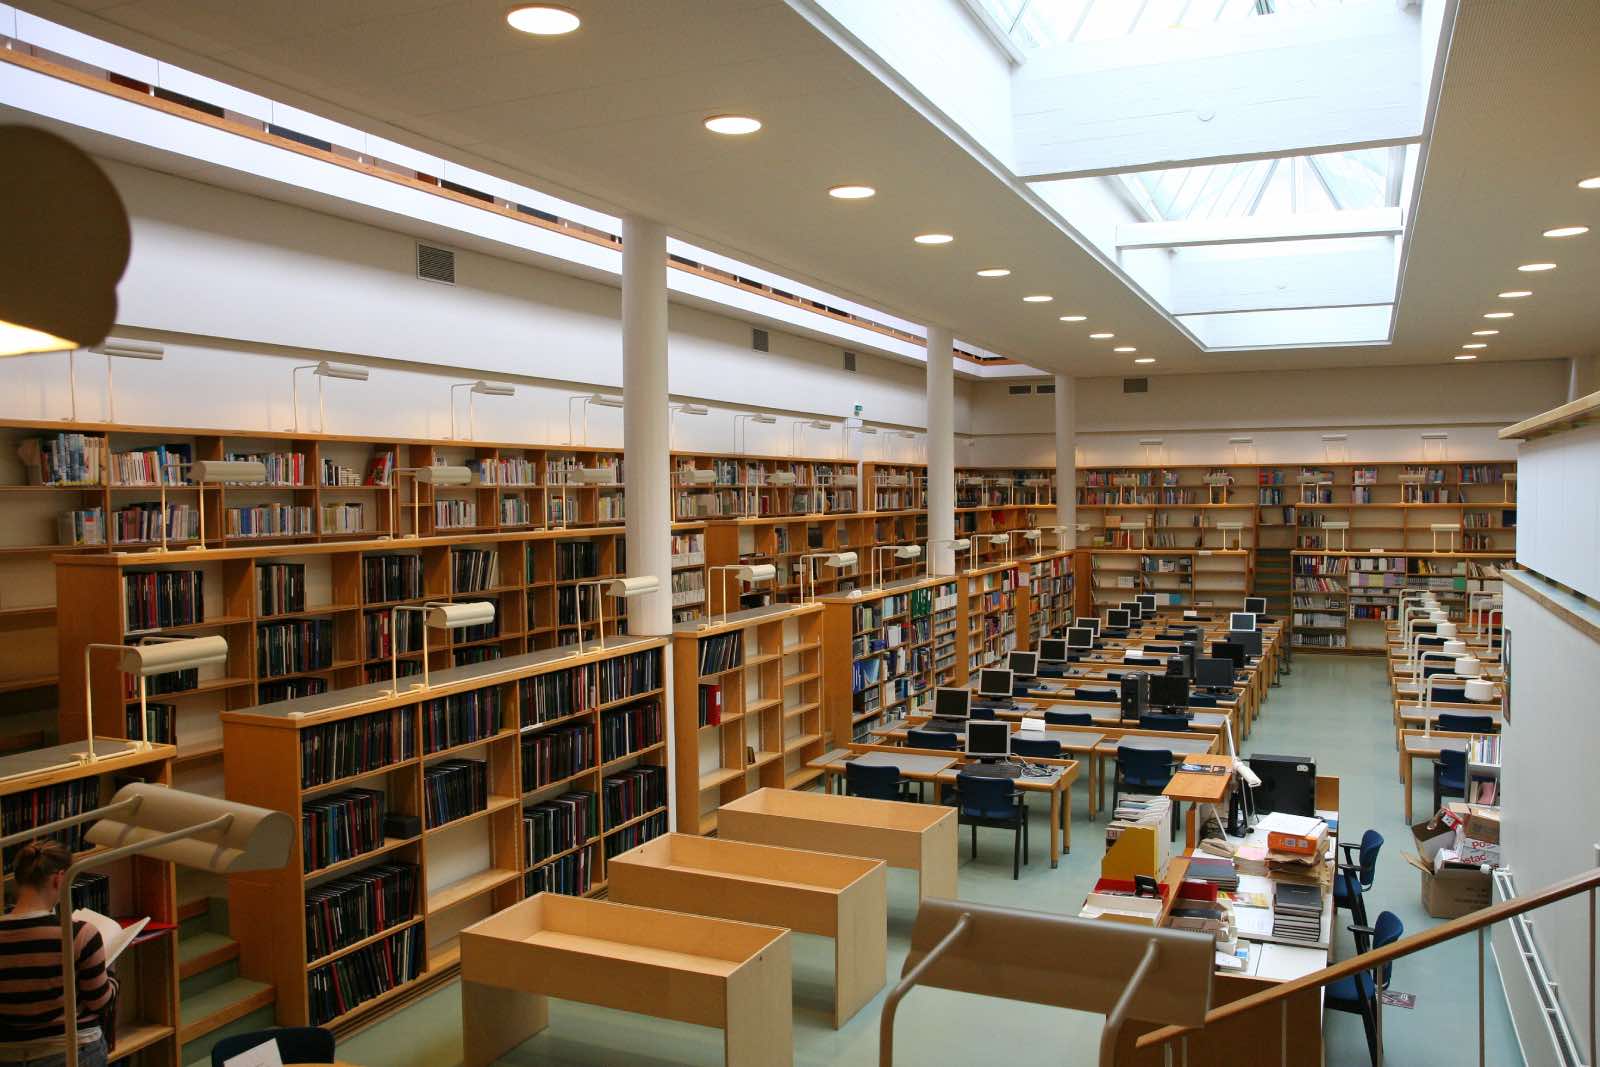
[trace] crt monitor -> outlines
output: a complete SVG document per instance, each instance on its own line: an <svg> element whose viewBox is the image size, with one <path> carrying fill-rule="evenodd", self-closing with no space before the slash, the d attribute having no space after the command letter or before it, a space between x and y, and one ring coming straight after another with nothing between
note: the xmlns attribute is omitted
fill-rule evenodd
<svg viewBox="0 0 1600 1067"><path fill-rule="evenodd" d="M1263 637L1261 631L1257 630L1249 631L1230 631L1228 635L1228 641L1242 645L1245 649L1247 654L1258 656L1262 654L1263 648Z"/></svg>
<svg viewBox="0 0 1600 1067"><path fill-rule="evenodd" d="M1263 597L1246 597L1244 601L1244 611L1259 616L1263 616L1267 614L1267 598Z"/></svg>
<svg viewBox="0 0 1600 1067"><path fill-rule="evenodd" d="M1136 600L1142 617L1147 618L1151 618L1155 615L1157 606L1156 601L1156 596L1152 594L1138 594Z"/></svg>
<svg viewBox="0 0 1600 1067"><path fill-rule="evenodd" d="M1014 680L1035 678L1038 672L1039 653L1035 651L1026 651L1017 650L1009 652L1007 665L1014 676Z"/></svg>
<svg viewBox="0 0 1600 1067"><path fill-rule="evenodd" d="M1068 627L1065 643L1068 649L1077 650L1089 650L1093 648L1094 631L1089 628L1082 626Z"/></svg>
<svg viewBox="0 0 1600 1067"><path fill-rule="evenodd" d="M1100 620L1096 617L1075 617L1073 621L1073 627L1078 628L1087 628L1097 637L1101 626Z"/></svg>
<svg viewBox="0 0 1600 1067"><path fill-rule="evenodd" d="M1069 645L1067 640L1056 638L1041 639L1038 654L1041 663L1059 663L1066 662L1069 658Z"/></svg>
<svg viewBox="0 0 1600 1067"><path fill-rule="evenodd" d="M1217 641L1212 643L1211 650L1213 657L1218 657L1230 660L1235 669L1242 669L1246 662L1246 653L1244 645L1231 641Z"/></svg>
<svg viewBox="0 0 1600 1067"><path fill-rule="evenodd" d="M1155 707L1186 709L1189 701L1189 681L1188 677L1169 675L1152 675L1149 680L1149 703Z"/></svg>
<svg viewBox="0 0 1600 1067"><path fill-rule="evenodd" d="M1125 609L1108 609L1106 616L1106 628L1113 630L1124 630L1130 627L1130 612Z"/></svg>
<svg viewBox="0 0 1600 1067"><path fill-rule="evenodd" d="M965 753L968 757L984 760L998 760L1007 758L1010 754L1011 729L1009 723L1003 721L981 720L968 721L965 734Z"/></svg>
<svg viewBox="0 0 1600 1067"><path fill-rule="evenodd" d="M1255 614L1250 612L1235 612L1230 614L1229 631L1242 632L1254 631L1257 627Z"/></svg>
<svg viewBox="0 0 1600 1067"><path fill-rule="evenodd" d="M1118 602L1118 609L1128 612L1131 617L1138 618L1142 612L1138 600Z"/></svg>
<svg viewBox="0 0 1600 1067"><path fill-rule="evenodd" d="M979 673L978 692L980 696L991 698L1009 700L1012 695L1013 677L1012 670L1006 669L984 668Z"/></svg>
<svg viewBox="0 0 1600 1067"><path fill-rule="evenodd" d="M1315 794L1316 766L1311 758L1302 756L1255 754L1248 761L1251 769L1262 782L1251 791L1256 811L1264 813L1276 811L1299 816L1313 816L1315 812Z"/></svg>
<svg viewBox="0 0 1600 1067"><path fill-rule="evenodd" d="M1230 658L1214 657L1196 657L1194 676L1195 684L1206 687L1231 687L1234 677L1234 664Z"/></svg>
<svg viewBox="0 0 1600 1067"><path fill-rule="evenodd" d="M947 687L937 687L935 693L934 716L965 719L970 717L971 691L965 688Z"/></svg>

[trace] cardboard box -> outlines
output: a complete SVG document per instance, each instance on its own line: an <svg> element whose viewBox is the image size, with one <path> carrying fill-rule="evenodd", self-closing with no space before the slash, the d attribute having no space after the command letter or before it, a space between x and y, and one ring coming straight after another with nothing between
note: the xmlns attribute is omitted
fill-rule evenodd
<svg viewBox="0 0 1600 1067"><path fill-rule="evenodd" d="M1421 872L1421 902L1426 913L1435 918L1454 918L1488 906L1491 899L1491 875L1486 867L1448 862L1439 870L1434 870L1434 858L1442 848L1454 847L1456 831L1436 822L1431 821L1413 825L1412 830L1416 854L1406 853L1404 858Z"/></svg>
<svg viewBox="0 0 1600 1067"><path fill-rule="evenodd" d="M1453 816L1459 821L1462 833L1465 838L1488 845L1498 845L1500 841L1500 808L1480 805L1452 804L1448 806Z"/></svg>

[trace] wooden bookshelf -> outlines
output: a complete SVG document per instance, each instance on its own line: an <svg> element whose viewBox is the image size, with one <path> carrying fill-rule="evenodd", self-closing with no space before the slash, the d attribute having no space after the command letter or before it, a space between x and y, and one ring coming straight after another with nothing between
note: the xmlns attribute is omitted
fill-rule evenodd
<svg viewBox="0 0 1600 1067"><path fill-rule="evenodd" d="M987 467L959 467L955 469L957 510L968 509L1013 507L1050 508L1056 506L1055 467L1024 468L991 466Z"/></svg>
<svg viewBox="0 0 1600 1067"><path fill-rule="evenodd" d="M915 543L926 539L926 514L919 512L884 514L852 512L840 515L738 519L707 523L707 566L770 563L777 569L777 582L760 586L746 597L732 584L725 591L730 608L752 607L769 602L794 602L800 599L802 556L855 550L859 557L856 566L837 570L813 565L818 596L849 591L867 582L872 574L872 546ZM899 561L886 557L880 561L884 572L894 578L911 577L924 566L923 560ZM722 611L726 574L708 574L708 614Z"/></svg>
<svg viewBox="0 0 1600 1067"><path fill-rule="evenodd" d="M707 529L704 523L683 522L672 525L670 590L672 597L672 617L674 624L703 618L708 609L706 573L707 557Z"/></svg>
<svg viewBox="0 0 1600 1067"><path fill-rule="evenodd" d="M963 579L954 575L906 579L859 592L823 597L823 665L826 729L836 744L865 735L867 730L915 714L930 714L935 686L960 684L965 668L965 642L959 620Z"/></svg>
<svg viewBox="0 0 1600 1067"><path fill-rule="evenodd" d="M751 608L704 623L683 623L674 630L676 826L680 833L704 834L715 831L717 807L759 788L800 788L813 782L822 772L806 766L826 748L822 698L822 604L812 603Z"/></svg>
<svg viewBox="0 0 1600 1067"><path fill-rule="evenodd" d="M591 896L604 890L606 859L668 829L664 658L665 638L621 638L580 651L552 649L436 672L431 689L393 692L381 684L223 713L224 763L228 798L285 811L301 823L309 805L357 789L381 792L384 812L419 817L421 832L396 838L386 827L380 846L308 871L303 838L285 869L234 877L231 892L232 935L240 942L240 973L278 986L277 1022L345 1028L370 1012L418 993L457 972L460 929L541 889ZM381 865L397 863L415 867L415 905L382 930L341 941L311 960L306 915L307 893ZM415 974L387 991L328 1019L314 1015L311 986L316 971L373 945L400 936L421 939ZM429 810L425 780L437 764L463 760L483 765L486 803L445 822ZM588 813L569 847L546 847L536 856L528 811L575 792L593 797L572 801ZM338 729L352 730L386 719L391 741L369 749L363 763L308 764L302 754ZM645 764L662 768L659 805L621 817L608 813L606 780ZM430 730L434 701L477 701L481 717ZM619 716L641 728L619 737ZM553 760L553 749L573 755L567 766Z"/></svg>
<svg viewBox="0 0 1600 1067"><path fill-rule="evenodd" d="M922 464L875 461L864 461L860 467L862 510L880 512L919 511L926 509L927 466Z"/></svg>
<svg viewBox="0 0 1600 1067"><path fill-rule="evenodd" d="M1499 569L1512 563L1514 557L1508 553L1409 552L1405 553L1294 551L1292 555L1293 605L1291 640L1297 650L1383 652L1387 646L1386 626L1398 618L1398 598L1402 592L1425 589L1433 590L1453 621L1465 619L1469 593L1499 591Z"/></svg>
<svg viewBox="0 0 1600 1067"><path fill-rule="evenodd" d="M1018 648L1035 649L1042 638L1047 638L1057 629L1070 625L1076 606L1076 579L1074 571L1074 552L1070 550L1050 550L1018 561L1021 567L1022 583L1018 592Z"/></svg>
<svg viewBox="0 0 1600 1067"><path fill-rule="evenodd" d="M139 936L119 959L116 970L122 987L117 1006L118 1043L110 1062L128 1061L151 1067L180 1067L179 984L176 877L171 863L137 855L91 872L108 878L109 914L116 918L150 917L157 928ZM170 785L173 747L155 744L146 749L113 738L97 739L97 762L65 767L55 765L75 761L86 747L80 742L0 757L0 807L8 834L109 803L119 787L135 780ZM98 850L82 840L79 832L57 835L81 858ZM10 854L4 858L6 893L10 896ZM76 792L75 801L65 801L62 793Z"/></svg>
<svg viewBox="0 0 1600 1067"><path fill-rule="evenodd" d="M672 458L673 515L677 521L853 513L861 510L858 466L853 460L760 456L725 453L674 452Z"/></svg>
<svg viewBox="0 0 1600 1067"><path fill-rule="evenodd" d="M964 640L964 655L959 657L954 685L965 685L981 668L1002 663L1009 652L1022 646L1019 626L1025 626L1021 619L1018 591L1021 584L1022 564L1014 561L982 566L964 571L961 576L963 587L959 596L958 629Z"/></svg>

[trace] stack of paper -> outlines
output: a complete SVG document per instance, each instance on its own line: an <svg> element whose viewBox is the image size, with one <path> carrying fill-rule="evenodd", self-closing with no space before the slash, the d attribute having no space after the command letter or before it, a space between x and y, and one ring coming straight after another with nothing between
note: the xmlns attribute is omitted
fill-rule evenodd
<svg viewBox="0 0 1600 1067"><path fill-rule="evenodd" d="M1186 875L1187 879L1204 882L1216 886L1219 891L1230 892L1237 890L1239 883L1239 876L1232 860L1195 855L1189 859Z"/></svg>
<svg viewBox="0 0 1600 1067"><path fill-rule="evenodd" d="M1320 886L1278 881L1274 888L1272 936L1276 939L1313 944L1320 940L1323 896Z"/></svg>

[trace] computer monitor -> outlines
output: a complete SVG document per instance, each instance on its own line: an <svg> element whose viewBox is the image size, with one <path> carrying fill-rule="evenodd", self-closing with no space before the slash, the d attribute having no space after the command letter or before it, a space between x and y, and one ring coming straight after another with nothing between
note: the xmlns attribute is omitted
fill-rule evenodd
<svg viewBox="0 0 1600 1067"><path fill-rule="evenodd" d="M1150 690L1149 701L1152 706L1182 709L1188 706L1190 685L1188 677L1169 675L1152 675L1149 680Z"/></svg>
<svg viewBox="0 0 1600 1067"><path fill-rule="evenodd" d="M1195 660L1194 680L1197 685L1208 687L1231 687L1234 679L1234 662L1227 657L1200 657Z"/></svg>
<svg viewBox="0 0 1600 1067"><path fill-rule="evenodd" d="M1154 618L1157 609L1156 596L1152 594L1139 594L1136 598L1142 618Z"/></svg>
<svg viewBox="0 0 1600 1067"><path fill-rule="evenodd" d="M1230 631L1228 635L1228 641L1242 645L1245 649L1247 654L1258 656L1262 654L1263 648L1263 636L1260 630L1253 630L1249 631Z"/></svg>
<svg viewBox="0 0 1600 1067"><path fill-rule="evenodd" d="M1108 609L1106 616L1106 628L1112 630L1127 630L1131 624L1130 613L1127 609Z"/></svg>
<svg viewBox="0 0 1600 1067"><path fill-rule="evenodd" d="M1129 601L1119 602L1118 609L1128 612L1131 617L1136 618L1140 616L1141 612L1141 608L1137 600Z"/></svg>
<svg viewBox="0 0 1600 1067"><path fill-rule="evenodd" d="M1246 597L1244 601L1244 611L1259 616L1263 616L1267 614L1267 598L1263 597Z"/></svg>
<svg viewBox="0 0 1600 1067"><path fill-rule="evenodd" d="M1041 663L1061 663L1069 661L1069 641L1059 638L1041 639L1039 646L1038 655ZM1067 633L1071 633L1070 627Z"/></svg>
<svg viewBox="0 0 1600 1067"><path fill-rule="evenodd" d="M968 757L986 761L1003 760L1010 756L1011 728L1007 721L973 720L968 722L965 733L965 753Z"/></svg>
<svg viewBox="0 0 1600 1067"><path fill-rule="evenodd" d="M1008 667L1014 676L1013 681L1029 679L1037 676L1038 671L1039 653L1035 651L1026 651L1016 650L1009 653L1008 660Z"/></svg>
<svg viewBox="0 0 1600 1067"><path fill-rule="evenodd" d="M1257 630L1255 613L1247 612L1235 612L1230 614L1229 629L1235 632L1247 632Z"/></svg>
<svg viewBox="0 0 1600 1067"><path fill-rule="evenodd" d="M937 687L935 692L934 715L940 717L965 719L970 717L971 691L965 688L949 687Z"/></svg>
<svg viewBox="0 0 1600 1067"><path fill-rule="evenodd" d="M1315 812L1316 766L1311 758L1299 756L1255 754L1249 758L1250 768L1262 783L1252 790L1252 799L1257 812L1279 812L1301 816L1313 816Z"/></svg>
<svg viewBox="0 0 1600 1067"><path fill-rule="evenodd" d="M1076 625L1068 628L1065 643L1068 649L1077 650L1088 650L1093 648L1094 631L1088 627Z"/></svg>
<svg viewBox="0 0 1600 1067"><path fill-rule="evenodd" d="M1086 628L1090 630L1094 636L1098 637L1100 632L1101 624L1100 620L1096 617L1075 617L1073 621L1073 627L1078 628Z"/></svg>
<svg viewBox="0 0 1600 1067"><path fill-rule="evenodd" d="M1235 669L1242 669L1246 662L1246 653L1244 645L1231 641L1216 641L1212 643L1211 648L1212 656L1226 659L1232 662Z"/></svg>
<svg viewBox="0 0 1600 1067"><path fill-rule="evenodd" d="M1009 669L984 668L979 673L978 694L984 697L1009 700L1012 696L1013 674Z"/></svg>

